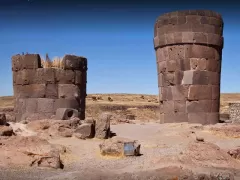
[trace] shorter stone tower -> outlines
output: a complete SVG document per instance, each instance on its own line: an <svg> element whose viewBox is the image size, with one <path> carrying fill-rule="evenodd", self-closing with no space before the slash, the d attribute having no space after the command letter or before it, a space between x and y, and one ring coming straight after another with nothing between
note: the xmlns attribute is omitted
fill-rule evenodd
<svg viewBox="0 0 240 180"><path fill-rule="evenodd" d="M57 109L60 108L72 108L79 111L79 117L81 120L85 119L85 107L87 71L87 60L86 58L73 55L65 55L61 63L61 68L50 67L48 68L43 68L41 64L41 57L37 54L33 54L19 55L19 54L12 57L13 85L15 101L14 109L16 116L16 121L27 120L25 119L36 120L53 118Z"/></svg>

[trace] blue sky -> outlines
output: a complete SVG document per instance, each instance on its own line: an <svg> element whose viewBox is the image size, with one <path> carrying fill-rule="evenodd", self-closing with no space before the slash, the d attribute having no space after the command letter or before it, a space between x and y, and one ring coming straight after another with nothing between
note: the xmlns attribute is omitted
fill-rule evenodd
<svg viewBox="0 0 240 180"><path fill-rule="evenodd" d="M161 5L149 5L123 7L119 6L114 8L103 4L98 6L82 5L79 3L57 6L42 4L37 6L37 1L31 2L24 1L24 3L12 0L0 10L0 54L1 59L0 80L1 85L0 92L0 96L13 95L12 85L11 56L23 52L44 54L48 53L50 57L59 56L66 54L73 54L88 57L88 76L87 93L137 93L158 94L157 79L156 60L153 45L153 29L156 18L163 13L171 11L189 9L207 9L214 10L222 14L225 22L224 31L225 45L224 43L222 66L221 92L240 92L240 87L237 82L240 76L240 37L239 33L240 27L239 21L240 13L235 9L226 5L217 7L213 5L189 5L184 4L172 6L171 4Z"/></svg>

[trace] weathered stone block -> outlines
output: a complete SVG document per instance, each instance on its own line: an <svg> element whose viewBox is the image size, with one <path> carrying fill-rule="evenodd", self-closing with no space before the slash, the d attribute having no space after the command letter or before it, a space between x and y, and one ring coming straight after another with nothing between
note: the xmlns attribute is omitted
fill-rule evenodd
<svg viewBox="0 0 240 180"><path fill-rule="evenodd" d="M160 113L164 113L164 103L165 102L161 101L159 103L159 109Z"/></svg>
<svg viewBox="0 0 240 180"><path fill-rule="evenodd" d="M178 16L178 25L183 24L187 23L186 22L186 16Z"/></svg>
<svg viewBox="0 0 240 180"><path fill-rule="evenodd" d="M164 113L161 113L160 111L160 124L166 123L165 122L164 117Z"/></svg>
<svg viewBox="0 0 240 180"><path fill-rule="evenodd" d="M212 99L212 87L208 85L190 85L188 92L188 97L187 95L188 100L208 100Z"/></svg>
<svg viewBox="0 0 240 180"><path fill-rule="evenodd" d="M191 70L198 70L202 71L203 70L207 70L208 60L205 59L207 58L190 58L190 62Z"/></svg>
<svg viewBox="0 0 240 180"><path fill-rule="evenodd" d="M13 72L13 84L16 85L26 85L34 83L34 80L36 71L32 69L22 69L24 70L14 71Z"/></svg>
<svg viewBox="0 0 240 180"><path fill-rule="evenodd" d="M46 88L45 97L48 98L57 99L58 97L58 85L56 84L46 84Z"/></svg>
<svg viewBox="0 0 240 180"><path fill-rule="evenodd" d="M170 113L165 113L164 116L164 123L176 123L187 122L188 120L188 115L186 113L182 112L174 112Z"/></svg>
<svg viewBox="0 0 240 180"><path fill-rule="evenodd" d="M163 101L168 100L173 100L173 96L172 92L171 87L161 87L160 89L162 97L162 100L165 100Z"/></svg>
<svg viewBox="0 0 240 180"><path fill-rule="evenodd" d="M110 113L102 113L96 121L95 133L95 137L101 139L106 139L110 137L110 120L112 116Z"/></svg>
<svg viewBox="0 0 240 180"><path fill-rule="evenodd" d="M178 85L170 87L171 88L172 98L174 100L183 100L187 99L188 93L188 85Z"/></svg>
<svg viewBox="0 0 240 180"><path fill-rule="evenodd" d="M220 104L219 100L212 100L211 112L219 112Z"/></svg>
<svg viewBox="0 0 240 180"><path fill-rule="evenodd" d="M75 82L75 72L72 70L56 69L55 68L56 82L58 82L60 84L74 84Z"/></svg>
<svg viewBox="0 0 240 180"><path fill-rule="evenodd" d="M206 119L208 125L209 124L214 124L219 123L219 118L220 120L219 115L219 113L217 112L215 113L207 113L207 121Z"/></svg>
<svg viewBox="0 0 240 180"><path fill-rule="evenodd" d="M60 120L70 120L72 118L77 118L79 117L79 113L78 110L70 108L59 108L56 110L56 114L55 119Z"/></svg>
<svg viewBox="0 0 240 180"><path fill-rule="evenodd" d="M38 108L37 110L38 106L38 99L36 98L27 98L26 101L26 111L24 112L29 113L33 113L37 112Z"/></svg>
<svg viewBox="0 0 240 180"><path fill-rule="evenodd" d="M220 97L220 86L218 85L213 85L212 88L212 99L214 100L218 100Z"/></svg>
<svg viewBox="0 0 240 180"><path fill-rule="evenodd" d="M167 33L169 34L165 34L165 40L167 44L174 44L175 43L174 40L174 34L172 33Z"/></svg>
<svg viewBox="0 0 240 180"><path fill-rule="evenodd" d="M158 69L158 73L165 73L166 71L166 61L160 61L162 62L158 62L157 65Z"/></svg>
<svg viewBox="0 0 240 180"><path fill-rule="evenodd" d="M163 51L163 53L164 59L167 60L165 61L170 60L169 53L169 48L170 47L166 46L160 49L164 50Z"/></svg>
<svg viewBox="0 0 240 180"><path fill-rule="evenodd" d="M174 111L177 112L182 112L186 113L186 101L184 100L177 100L179 101L174 101Z"/></svg>
<svg viewBox="0 0 240 180"><path fill-rule="evenodd" d="M207 33L199 32L194 32L193 35L193 37L194 43L205 44L207 44L208 40L207 42ZM200 31L199 30L200 27L203 31L204 30L204 26L198 26L195 30L193 25L192 29L193 27L193 31Z"/></svg>
<svg viewBox="0 0 240 180"><path fill-rule="evenodd" d="M164 113L173 113L174 111L174 101L165 101L163 104L163 109Z"/></svg>
<svg viewBox="0 0 240 180"><path fill-rule="evenodd" d="M203 45L198 45L194 44L190 46L191 50L190 51L190 58L204 58L213 59L215 55L212 47L205 46Z"/></svg>
<svg viewBox="0 0 240 180"><path fill-rule="evenodd" d="M55 70L57 69L53 68L39 68L38 70L37 68L36 75L35 83L41 84L40 83L44 84L45 83L49 83L54 84L56 81L55 74Z"/></svg>
<svg viewBox="0 0 240 180"><path fill-rule="evenodd" d="M208 85L209 83L209 72L207 71L195 71L192 70L188 71L184 71L183 80L182 79L182 84L193 84L204 85Z"/></svg>
<svg viewBox="0 0 240 180"><path fill-rule="evenodd" d="M13 131L12 127L8 126L0 126L0 136L12 136L13 135Z"/></svg>
<svg viewBox="0 0 240 180"><path fill-rule="evenodd" d="M207 113L203 112L198 112L196 113L188 113L188 122L191 123L199 123L204 125L207 124Z"/></svg>
<svg viewBox="0 0 240 180"><path fill-rule="evenodd" d="M173 72L177 70L180 70L180 65L176 63L179 61L172 60L168 60L170 61L166 61L166 70L169 72Z"/></svg>
<svg viewBox="0 0 240 180"><path fill-rule="evenodd" d="M39 55L37 54L31 54L21 55L17 54L17 55L12 56L12 70L15 71L21 70L24 69L36 69L41 67L41 60Z"/></svg>
<svg viewBox="0 0 240 180"><path fill-rule="evenodd" d="M182 32L182 39L183 43L193 43L193 32Z"/></svg>
<svg viewBox="0 0 240 180"><path fill-rule="evenodd" d="M207 70L215 72L219 72L218 69L219 71L220 61L213 59L208 59L207 64Z"/></svg>
<svg viewBox="0 0 240 180"><path fill-rule="evenodd" d="M156 54L157 62L166 61L163 50L163 48L159 48L156 50Z"/></svg>
<svg viewBox="0 0 240 180"><path fill-rule="evenodd" d="M175 71L174 74L174 84L177 85L181 85L182 83L182 81L184 73L183 71Z"/></svg>
<svg viewBox="0 0 240 180"><path fill-rule="evenodd" d="M54 104L54 111L55 111L59 108L69 108L78 109L79 107L79 102L75 99L55 99Z"/></svg>
<svg viewBox="0 0 240 180"><path fill-rule="evenodd" d="M168 47L168 52L170 61L171 60L175 60L184 59L185 55L184 54L184 45L176 45Z"/></svg>
<svg viewBox="0 0 240 180"><path fill-rule="evenodd" d="M37 112L42 113L52 113L56 112L54 110L54 101L55 101L54 99L44 98L39 98L37 99L38 103L38 107Z"/></svg>
<svg viewBox="0 0 240 180"><path fill-rule="evenodd" d="M62 63L63 61L64 69L77 70L86 70L87 68L87 59L84 57L77 56L73 55L65 55L63 58Z"/></svg>
<svg viewBox="0 0 240 180"><path fill-rule="evenodd" d="M186 18L187 23L191 24L195 24L196 23L200 24L200 22L201 16L195 15L187 15Z"/></svg>
<svg viewBox="0 0 240 180"><path fill-rule="evenodd" d="M0 113L0 127L2 125L6 125L7 121L6 116L4 113Z"/></svg>
<svg viewBox="0 0 240 180"><path fill-rule="evenodd" d="M29 85L16 85L13 87L14 91L14 96L17 98L44 98L45 96L46 85L44 84L33 84Z"/></svg>
<svg viewBox="0 0 240 180"><path fill-rule="evenodd" d="M158 75L158 87L164 87L165 83L163 82L165 82L164 77L165 76L161 73L159 74Z"/></svg>
<svg viewBox="0 0 240 180"><path fill-rule="evenodd" d="M83 123L85 124L81 124L80 127L79 125L75 131L75 133L81 134L83 138L93 138L95 134L95 129L94 124L90 123Z"/></svg>
<svg viewBox="0 0 240 180"><path fill-rule="evenodd" d="M186 103L186 107L187 113L191 113L204 112L211 112L212 100L200 100L198 101L187 101Z"/></svg>
<svg viewBox="0 0 240 180"><path fill-rule="evenodd" d="M21 114L25 112L26 110L26 99L24 98L25 99L21 98L16 98L15 103L14 110L16 113L20 113Z"/></svg>
<svg viewBox="0 0 240 180"><path fill-rule="evenodd" d="M209 74L209 84L214 85L220 85L220 73L218 72L208 72Z"/></svg>
<svg viewBox="0 0 240 180"><path fill-rule="evenodd" d="M179 44L177 43L182 43L182 32L175 32L173 33L174 35L174 43ZM182 18L180 18L180 21L181 21ZM181 23L184 21L180 22L177 23Z"/></svg>
<svg viewBox="0 0 240 180"><path fill-rule="evenodd" d="M58 87L58 98L71 99L75 99L79 97L80 97L80 91L79 87L73 84L59 84Z"/></svg>
<svg viewBox="0 0 240 180"><path fill-rule="evenodd" d="M165 73L164 76L164 84L167 86L171 86L175 84L174 77L174 73Z"/></svg>
<svg viewBox="0 0 240 180"><path fill-rule="evenodd" d="M213 45L221 47L223 46L223 39L221 35L213 34L214 33L209 33L207 34L208 38L208 45Z"/></svg>
<svg viewBox="0 0 240 180"><path fill-rule="evenodd" d="M75 84L78 85L84 85L82 84L87 82L83 82L83 75L84 71L83 74L81 71L75 70Z"/></svg>

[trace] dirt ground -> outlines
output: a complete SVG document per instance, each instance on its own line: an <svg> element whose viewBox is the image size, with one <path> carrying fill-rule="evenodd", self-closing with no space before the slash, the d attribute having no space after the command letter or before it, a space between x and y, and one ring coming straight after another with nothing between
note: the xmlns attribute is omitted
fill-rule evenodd
<svg viewBox="0 0 240 180"><path fill-rule="evenodd" d="M240 148L240 128L238 124L219 124L212 126L204 126L197 124L190 125L186 123L174 124L143 123L135 120L135 124L122 124L112 125L111 129L117 136L131 139L138 140L141 145L141 156L133 157L116 157L118 158L100 156L99 145L103 140L95 139L81 140L74 137L68 138L47 138L51 144L64 146L68 150L61 157L65 169L60 170L44 169L25 166L16 166L13 164L6 164L8 158L0 158L0 174L1 180L44 179L52 180L79 179L87 180L94 179L163 179L171 178L169 179L180 178L183 174L196 173L202 173L206 174L227 172L235 176L235 179L240 179L240 160L235 159L227 153L228 149ZM35 135L22 124L13 124L12 126L19 126L22 130L22 135L29 136ZM24 157L11 157L11 162L20 161L24 161ZM200 137L204 139L203 143L195 140ZM6 157L8 152L1 150ZM229 131L232 133L227 133Z"/></svg>

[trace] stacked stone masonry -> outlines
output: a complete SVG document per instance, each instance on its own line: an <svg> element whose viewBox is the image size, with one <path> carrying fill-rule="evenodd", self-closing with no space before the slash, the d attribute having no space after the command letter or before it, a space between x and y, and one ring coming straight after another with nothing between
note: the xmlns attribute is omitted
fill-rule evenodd
<svg viewBox="0 0 240 180"><path fill-rule="evenodd" d="M178 11L164 14L157 19L154 29L154 46L156 53L160 108L160 119L161 123L187 122L191 123L214 124L219 121L220 85L221 66L223 42L223 21L221 15L212 11L204 10L190 10L188 11Z"/></svg>
<svg viewBox="0 0 240 180"><path fill-rule="evenodd" d="M19 55L19 54L12 57L13 86L14 92L15 101L15 105L14 109L16 116L16 121L28 119L33 120L48 118L52 118L58 108L73 108L79 111L79 119L85 119L85 100L86 96L87 64L87 58L71 55L65 55L62 61L62 68L56 68L52 67L48 68L42 68L40 56L37 54L33 54Z"/></svg>
<svg viewBox="0 0 240 180"><path fill-rule="evenodd" d="M238 102L239 103L235 102L237 103L229 103L229 116L231 121L234 122L240 122L240 103Z"/></svg>

